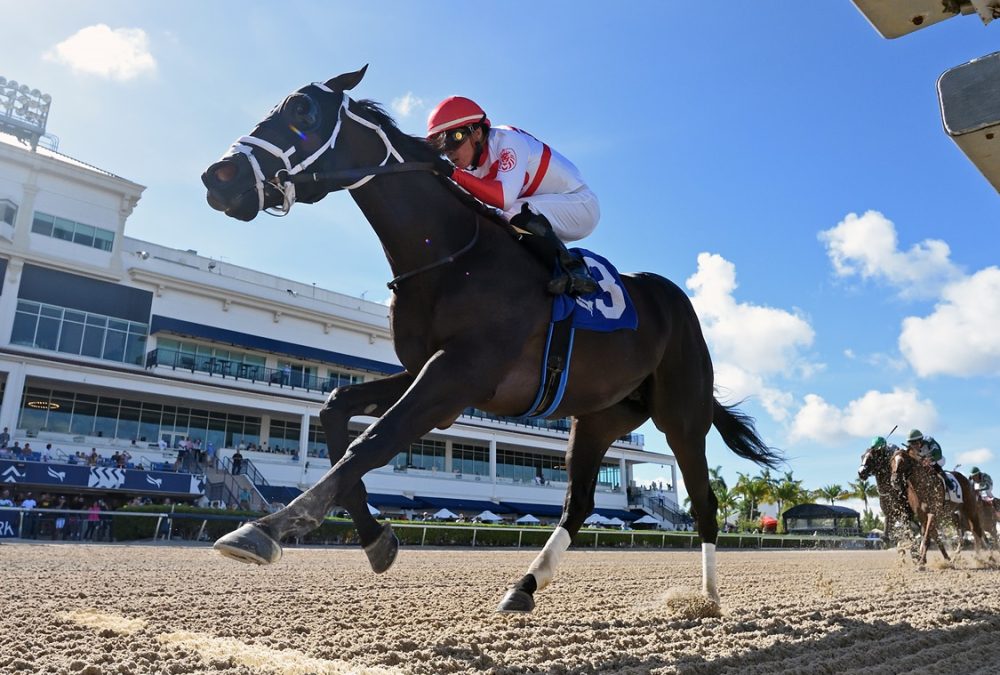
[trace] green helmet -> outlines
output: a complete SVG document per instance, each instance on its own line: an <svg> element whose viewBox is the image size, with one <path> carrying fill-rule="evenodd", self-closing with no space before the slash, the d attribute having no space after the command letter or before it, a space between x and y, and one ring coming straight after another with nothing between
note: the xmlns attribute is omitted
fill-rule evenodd
<svg viewBox="0 0 1000 675"><path fill-rule="evenodd" d="M974 466L971 470L970 475L974 476L980 474L981 472L979 468Z"/></svg>
<svg viewBox="0 0 1000 675"><path fill-rule="evenodd" d="M907 440L907 443L917 442L921 441L925 438L922 433L919 429L912 429L909 433Z"/></svg>
<svg viewBox="0 0 1000 675"><path fill-rule="evenodd" d="M887 444L886 439L881 436L877 436L872 439L870 448L875 449L880 449L884 448Z"/></svg>

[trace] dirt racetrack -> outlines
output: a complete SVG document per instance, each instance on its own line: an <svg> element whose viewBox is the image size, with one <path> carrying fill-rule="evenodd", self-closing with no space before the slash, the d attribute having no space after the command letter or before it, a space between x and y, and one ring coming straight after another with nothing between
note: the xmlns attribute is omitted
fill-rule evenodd
<svg viewBox="0 0 1000 675"><path fill-rule="evenodd" d="M997 673L1000 655L1000 570L965 553L956 567L945 567L935 553L927 570L917 571L891 551L720 552L718 557L724 606L722 618L686 618L684 593L668 592L672 588L694 589L701 582L699 552L569 551L553 585L536 595L539 607L527 618L493 613L505 587L522 575L535 551L402 549L395 566L384 576L372 575L359 549L288 549L280 563L261 569L225 559L203 546L144 546L4 543L0 548L0 626L0 673L164 674L191 673L631 673Z"/></svg>

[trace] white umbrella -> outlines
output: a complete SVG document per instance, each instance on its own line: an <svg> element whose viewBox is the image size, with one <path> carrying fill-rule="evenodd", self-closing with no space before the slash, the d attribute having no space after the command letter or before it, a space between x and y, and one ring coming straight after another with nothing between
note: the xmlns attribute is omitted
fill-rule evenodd
<svg viewBox="0 0 1000 675"><path fill-rule="evenodd" d="M528 524L537 523L541 521L529 513L515 520L516 523Z"/></svg>
<svg viewBox="0 0 1000 675"><path fill-rule="evenodd" d="M432 516L434 519L438 520L457 519L458 517L456 514L445 508L442 508Z"/></svg>
<svg viewBox="0 0 1000 675"><path fill-rule="evenodd" d="M635 520L633 524L653 524L657 525L661 523L655 518L647 514L636 520Z"/></svg>
<svg viewBox="0 0 1000 675"><path fill-rule="evenodd" d="M494 522L501 521L504 519L502 517L495 514L488 510L486 510L476 516L476 519L486 522Z"/></svg>
<svg viewBox="0 0 1000 675"><path fill-rule="evenodd" d="M370 514L374 516L378 516L382 513L376 508L370 504L367 504Z"/></svg>
<svg viewBox="0 0 1000 675"><path fill-rule="evenodd" d="M608 523L608 519L601 515L597 513L592 513L584 522L584 524L589 525L603 525Z"/></svg>

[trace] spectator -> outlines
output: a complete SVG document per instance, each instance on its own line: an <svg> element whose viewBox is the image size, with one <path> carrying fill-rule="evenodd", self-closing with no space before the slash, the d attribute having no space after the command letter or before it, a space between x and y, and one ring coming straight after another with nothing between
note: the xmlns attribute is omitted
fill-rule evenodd
<svg viewBox="0 0 1000 675"><path fill-rule="evenodd" d="M11 453L14 459L19 460L21 459L21 455L22 449L18 441L14 441L12 446L10 448Z"/></svg>
<svg viewBox="0 0 1000 675"><path fill-rule="evenodd" d="M28 461L32 459L31 455L32 455L33 451L30 446L30 442L26 442L21 451L24 460Z"/></svg>
<svg viewBox="0 0 1000 675"><path fill-rule="evenodd" d="M124 468L122 465L122 458L120 453L116 450L111 457L112 463L116 468Z"/></svg>
<svg viewBox="0 0 1000 675"><path fill-rule="evenodd" d="M53 535L53 540L61 540L65 539L65 536L67 520L65 513L56 513L55 515ZM63 510L68 508L67 502L65 496L60 495L53 508Z"/></svg>
<svg viewBox="0 0 1000 675"><path fill-rule="evenodd" d="M207 461L208 465L214 468L216 463L216 450L213 441L208 441L206 445L206 451Z"/></svg>
<svg viewBox="0 0 1000 675"><path fill-rule="evenodd" d="M182 440L178 445L176 463L175 461L174 471L180 471L182 467L186 470L189 456L186 440Z"/></svg>
<svg viewBox="0 0 1000 675"><path fill-rule="evenodd" d="M74 465L79 463L79 458L78 453L73 453L68 456L67 461L68 464Z"/></svg>
<svg viewBox="0 0 1000 675"><path fill-rule="evenodd" d="M8 489L4 489L0 495L0 507L7 507L14 508L14 503L11 498L10 492Z"/></svg>
<svg viewBox="0 0 1000 675"><path fill-rule="evenodd" d="M10 441L10 435L8 427L4 427L2 432L0 432L0 449L6 449Z"/></svg>
<svg viewBox="0 0 1000 675"><path fill-rule="evenodd" d="M100 515L101 509L100 502L95 500L87 510L88 511L87 520L87 526L83 538L86 540L93 540L99 529L101 519Z"/></svg>
<svg viewBox="0 0 1000 675"><path fill-rule="evenodd" d="M42 452L41 459L42 462L48 462L52 461L53 456L52 455L52 444L48 443L46 446L44 451Z"/></svg>
<svg viewBox="0 0 1000 675"><path fill-rule="evenodd" d="M99 465L101 457L97 451L96 448L92 448L91 454L87 457L86 462L88 466L94 467Z"/></svg>
<svg viewBox="0 0 1000 675"><path fill-rule="evenodd" d="M22 538L29 538L33 539L37 538L37 522L36 518L37 514L28 512L24 514L23 521L24 527L22 533ZM33 511L37 507L37 503L31 492L28 492L22 501L20 507L29 511Z"/></svg>
<svg viewBox="0 0 1000 675"><path fill-rule="evenodd" d="M167 448L167 442L162 437L158 442L158 446L161 452L166 450Z"/></svg>
<svg viewBox="0 0 1000 675"><path fill-rule="evenodd" d="M232 474L237 475L241 472L243 460L243 456L239 449L233 454L231 459L232 465Z"/></svg>

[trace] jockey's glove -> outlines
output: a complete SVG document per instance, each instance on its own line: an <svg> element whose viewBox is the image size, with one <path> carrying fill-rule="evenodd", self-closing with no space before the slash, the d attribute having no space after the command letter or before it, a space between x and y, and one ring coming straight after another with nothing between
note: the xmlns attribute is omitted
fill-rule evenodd
<svg viewBox="0 0 1000 675"><path fill-rule="evenodd" d="M447 159L439 156L433 160L435 174L436 173L447 178L451 178L456 168L454 164Z"/></svg>

